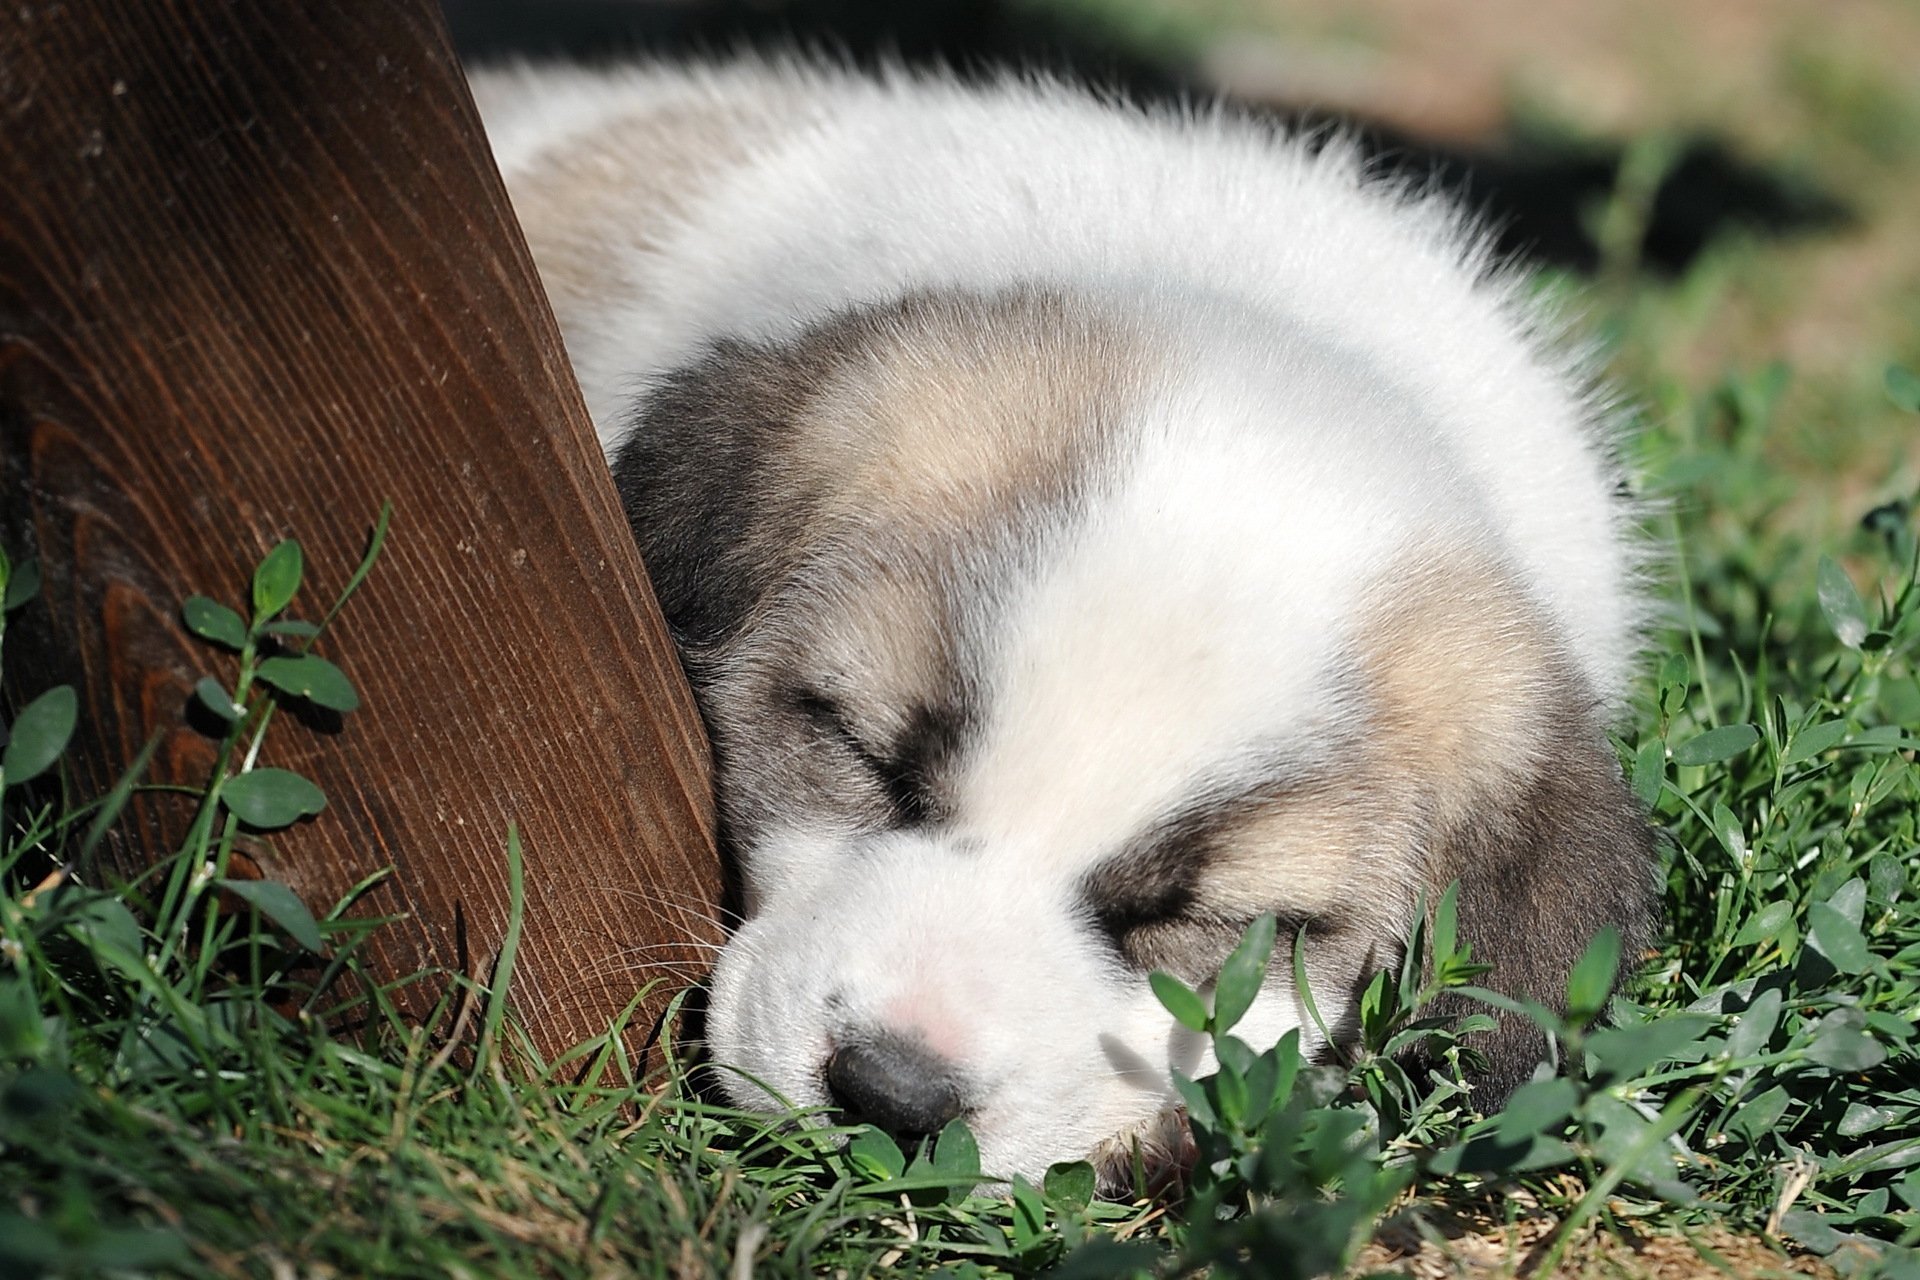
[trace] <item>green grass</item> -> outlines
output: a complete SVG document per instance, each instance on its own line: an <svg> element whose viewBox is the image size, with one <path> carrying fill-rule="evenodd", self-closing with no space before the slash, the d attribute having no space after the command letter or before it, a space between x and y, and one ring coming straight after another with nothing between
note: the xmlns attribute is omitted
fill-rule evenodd
<svg viewBox="0 0 1920 1280"><path fill-rule="evenodd" d="M1455 1089L1410 1081L1388 1054L1421 1034L1423 1001L1476 972L1443 903L1421 967L1383 978L1368 997L1366 1045L1348 1068L1302 1065L1290 1041L1260 1055L1230 1038L1238 979L1223 977L1213 1011L1168 986L1169 1007L1219 1044L1223 1073L1186 1088L1205 1161L1185 1206L1099 1204L1084 1164L999 1197L973 1196L978 1154L958 1127L911 1161L881 1135L742 1115L702 1100L676 1063L654 1093L592 1083L628 1073L616 1032L543 1064L485 989L468 981L426 1026L408 1026L354 956L368 923L312 918L288 893L224 875L236 824L275 829L321 808L303 779L244 765L286 699L358 705L340 670L309 650L324 634L287 614L302 574L297 547L284 543L258 568L248 617L196 596L182 616L209 645L200 701L231 727L184 845L131 887L84 888L89 855L135 779L95 805L61 810L29 785L72 731L74 698L56 690L20 711L4 761L0 974L0 1274L271 1274L282 1265L390 1275L793 1274L951 1268L957 1273L1170 1274L1199 1270L1302 1276L1345 1265L1389 1206L1402 1227L1521 1190L1563 1223L1545 1246L1555 1257L1589 1228L1772 1230L1865 1272L1920 1273L1920 1062L1913 1019L1919 997L1920 689L1913 657L1920 630L1911 509L1890 503L1825 552L1784 532L1756 537L1738 518L1790 496L1758 456L1786 384L1772 368L1711 387L1644 439L1636 465L1667 502L1678 589L1622 760L1670 838L1664 944L1604 1027L1595 975L1611 970L1604 937L1552 1027L1563 1046L1563 1075L1528 1087L1496 1118L1464 1113ZM32 608L30 566L12 571L10 617ZM1258 936L1229 970L1264 971ZM503 867L518 880L518 844L503 832ZM463 1023L483 1030L477 1050L456 1034Z"/></svg>
<svg viewBox="0 0 1920 1280"><path fill-rule="evenodd" d="M1534 1261L1580 1258L1594 1235L1767 1231L1851 1274L1920 1277L1920 662L1912 476L1900 443L1920 431L1915 384L1882 373L1914 335L1803 377L1765 361L1699 379L1669 358L1715 324L1730 289L1764 290L1765 248L1734 242L1666 286L1618 269L1599 292L1595 325L1646 415L1629 460L1636 487L1657 501L1663 608L1620 755L1665 832L1665 931L1608 1022L1598 1018L1606 939L1575 979L1566 1020L1540 1014L1562 1043L1562 1074L1529 1086L1496 1118L1464 1112L1455 1087L1413 1082L1389 1054L1413 1036L1450 1036L1421 1018L1436 989L1472 983L1471 939L1452 939L1444 902L1411 964L1369 993L1365 1045L1346 1068L1303 1065L1288 1042L1261 1054L1232 1040L1235 977L1208 1008L1168 985L1169 1008L1215 1040L1226 1070L1185 1088L1206 1158L1184 1205L1098 1203L1087 1165L1058 1166L1040 1186L976 1197L977 1156L960 1128L911 1158L879 1134L740 1114L702 1099L682 1062L636 1091L616 1027L554 1063L541 1062L487 985L461 979L424 1027L406 1023L354 951L371 924L335 912L316 920L286 893L226 877L234 831L282 827L325 803L302 779L248 766L279 705L302 698L354 713L352 686L314 650L342 599L310 626L291 617L304 566L289 543L260 566L244 613L196 597L182 617L208 644L200 704L229 728L192 830L135 885L99 887L91 853L137 779L92 802L67 804L50 788L79 700L55 690L19 709L0 769L0 1275L855 1275L948 1268L952 1274L1307 1274L1350 1266L1384 1212L1416 1237L1532 1205L1553 1220ZM7 569L0 627L32 623L32 566ZM1255 973L1267 940L1255 934L1233 967ZM502 873L519 877L518 842L500 832Z"/></svg>

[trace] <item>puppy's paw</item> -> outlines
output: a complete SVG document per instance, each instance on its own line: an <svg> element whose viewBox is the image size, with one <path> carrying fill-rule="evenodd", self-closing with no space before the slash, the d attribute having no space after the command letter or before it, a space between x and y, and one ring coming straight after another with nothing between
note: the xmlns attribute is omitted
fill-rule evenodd
<svg viewBox="0 0 1920 1280"><path fill-rule="evenodd" d="M1197 1157L1185 1107L1176 1105L1167 1107L1148 1120L1100 1143L1088 1157L1095 1169L1097 1193L1106 1200L1176 1199L1186 1186Z"/></svg>

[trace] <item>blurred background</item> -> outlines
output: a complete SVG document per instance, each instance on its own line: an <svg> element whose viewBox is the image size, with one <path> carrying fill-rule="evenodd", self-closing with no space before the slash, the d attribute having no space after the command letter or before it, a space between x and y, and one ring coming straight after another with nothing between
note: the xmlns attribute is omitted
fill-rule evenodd
<svg viewBox="0 0 1920 1280"><path fill-rule="evenodd" d="M1487 0L1445 5L1415 0L444 0L457 43L469 60L524 56L716 55L742 48L813 48L866 63L888 58L982 75L1007 66L1042 66L1150 101L1223 95L1256 110L1312 123L1332 118L1359 125L1378 165L1450 186L1494 220L1507 250L1542 265L1549 286L1576 291L1614 366L1651 421L1645 471L1688 504L1712 509L1714 484L1734 484L1738 515L1829 542L1873 505L1920 489L1920 440L1881 390L1888 361L1920 362L1920 4L1907 0ZM1714 444L1716 464L1692 478L1677 461Z"/></svg>

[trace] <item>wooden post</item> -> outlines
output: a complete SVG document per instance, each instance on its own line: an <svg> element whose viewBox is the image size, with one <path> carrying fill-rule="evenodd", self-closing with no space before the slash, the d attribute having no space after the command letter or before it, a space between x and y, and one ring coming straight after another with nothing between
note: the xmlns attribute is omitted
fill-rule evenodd
<svg viewBox="0 0 1920 1280"><path fill-rule="evenodd" d="M720 900L705 740L433 0L340 4L287 0L24 0L0 9L0 537L42 557L46 601L9 634L9 683L16 698L62 680L82 690L77 772L83 795L101 792L154 730L165 731L157 778L198 782L213 752L182 720L193 679L231 666L178 625L178 602L197 591L240 605L249 567L282 536L307 549L310 617L343 585L383 500L396 508L387 554L323 645L358 684L365 706L340 725L276 722L264 759L316 779L331 799L320 818L276 837L260 868L323 910L365 874L392 862L398 874L361 909L408 916L374 934L376 969L395 977L431 964L484 974L506 925L505 832L516 821L526 843L528 908L511 1002L548 1054L602 1030L644 981L700 967ZM155 804L139 811L132 845L165 849L180 837L179 809Z"/></svg>

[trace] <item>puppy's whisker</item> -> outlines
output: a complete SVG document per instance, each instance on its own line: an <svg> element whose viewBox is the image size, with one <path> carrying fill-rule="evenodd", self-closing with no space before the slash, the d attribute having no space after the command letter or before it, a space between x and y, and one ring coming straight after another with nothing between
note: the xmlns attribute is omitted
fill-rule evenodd
<svg viewBox="0 0 1920 1280"><path fill-rule="evenodd" d="M635 984L636 988L644 983L664 979L668 980L672 987L688 987L701 985L707 975L701 973L686 971L670 966L644 965L622 965L618 966L598 966L577 976L564 990L572 991L591 986L603 986L615 979L630 975L639 976L643 981Z"/></svg>
<svg viewBox="0 0 1920 1280"><path fill-rule="evenodd" d="M665 905L717 923L721 920L720 906L692 893L673 893L667 886L655 886L645 890L630 882L608 883L600 886L603 892Z"/></svg>
<svg viewBox="0 0 1920 1280"><path fill-rule="evenodd" d="M686 929L690 925L706 925L716 932L724 934L731 931L729 926L715 914L700 909L700 904L691 899L681 902L658 895L644 893L630 886L605 886L602 891L614 897L630 902L643 909L650 919L678 931Z"/></svg>
<svg viewBox="0 0 1920 1280"><path fill-rule="evenodd" d="M626 956L637 956L662 953L673 953L682 954L691 951L718 955L726 949L722 944L690 941L683 942L651 944L622 948L619 954Z"/></svg>
<svg viewBox="0 0 1920 1280"><path fill-rule="evenodd" d="M618 972L637 972L645 970L678 974L693 980L703 980L707 973L703 967L680 960L648 959L633 951L629 951L605 959L582 970L580 976L584 978L597 978Z"/></svg>
<svg viewBox="0 0 1920 1280"><path fill-rule="evenodd" d="M720 919L716 905L690 894L671 894L663 888L644 890L631 883L606 883L599 886L600 890L610 895L657 906L669 908L684 914L717 923Z"/></svg>

